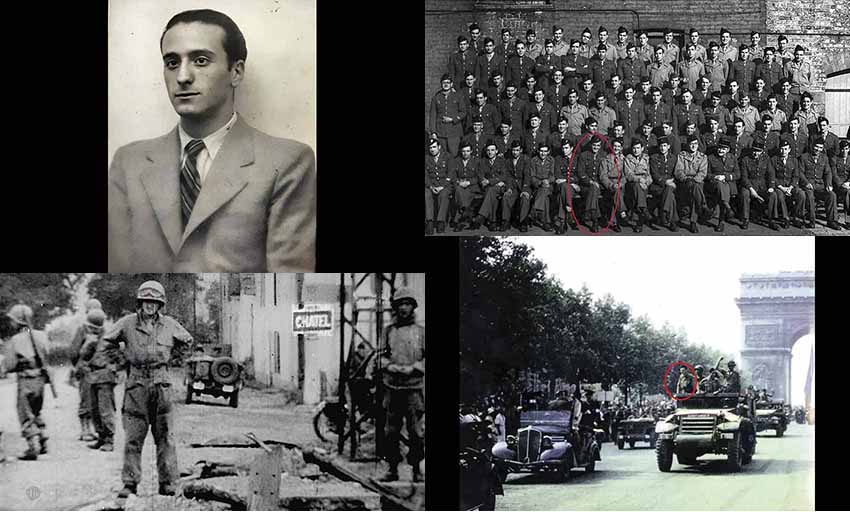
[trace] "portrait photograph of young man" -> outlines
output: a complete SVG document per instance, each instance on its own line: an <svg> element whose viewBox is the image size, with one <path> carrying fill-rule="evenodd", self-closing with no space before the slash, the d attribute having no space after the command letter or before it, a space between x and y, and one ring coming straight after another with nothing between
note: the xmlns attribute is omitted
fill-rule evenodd
<svg viewBox="0 0 850 512"><path fill-rule="evenodd" d="M108 265L110 272L276 272L313 271L315 267L316 200L315 0L240 3L210 0L208 8L196 9L197 2L109 1L109 80Z"/></svg>

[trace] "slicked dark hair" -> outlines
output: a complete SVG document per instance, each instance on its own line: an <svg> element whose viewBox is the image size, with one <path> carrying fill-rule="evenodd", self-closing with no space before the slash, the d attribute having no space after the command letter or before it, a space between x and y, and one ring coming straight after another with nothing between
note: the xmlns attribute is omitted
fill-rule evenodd
<svg viewBox="0 0 850 512"><path fill-rule="evenodd" d="M224 40L222 41L223 47L227 55L228 65L228 69L231 69L236 62L240 60L245 61L247 58L247 50L244 37L236 23L228 16L220 12L208 9L200 9L198 10L190 10L179 13L172 17L167 24L162 34L160 42L161 49L165 33L174 26L181 23L202 23L221 27L225 33Z"/></svg>

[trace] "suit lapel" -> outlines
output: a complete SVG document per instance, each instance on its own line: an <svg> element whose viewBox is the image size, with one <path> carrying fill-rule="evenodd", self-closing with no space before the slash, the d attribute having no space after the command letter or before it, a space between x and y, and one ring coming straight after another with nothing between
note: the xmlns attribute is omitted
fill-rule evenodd
<svg viewBox="0 0 850 512"><path fill-rule="evenodd" d="M180 243L181 247L196 228L226 203L243 188L247 185L248 179L247 172L240 169L254 163L254 144L253 137L250 127L239 117L236 123L226 137L213 162L204 182Z"/></svg>
<svg viewBox="0 0 850 512"><path fill-rule="evenodd" d="M179 248L182 226L179 191L179 166L180 154L179 139L176 126L170 133L159 139L157 145L145 157L150 164L148 168L142 172L141 179L157 219L163 232L175 254Z"/></svg>

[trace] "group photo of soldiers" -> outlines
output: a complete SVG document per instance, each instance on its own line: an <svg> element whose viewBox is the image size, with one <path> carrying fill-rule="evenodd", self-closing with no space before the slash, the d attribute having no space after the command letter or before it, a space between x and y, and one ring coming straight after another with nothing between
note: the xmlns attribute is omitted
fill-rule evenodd
<svg viewBox="0 0 850 512"><path fill-rule="evenodd" d="M425 133L425 235L454 231L528 232L531 227L562 234L582 228L593 232L630 226L634 232L686 229L697 234L702 225L722 234L730 224L745 232L752 222L773 231L825 226L830 231L850 230L850 140L830 131L830 119L816 112L811 91L813 78L808 49L781 35L773 42L753 31L745 44L732 40L729 30L722 29L707 41L692 27L682 48L674 42L674 30L664 29L664 42L651 46L647 32L632 33L620 25L614 42L609 42L609 28L599 26L595 38L589 26L570 39L557 24L545 35L530 29L519 35L504 27L499 34L484 34L477 23L468 24L468 33L457 35L457 50L446 56L446 66L430 102Z"/></svg>

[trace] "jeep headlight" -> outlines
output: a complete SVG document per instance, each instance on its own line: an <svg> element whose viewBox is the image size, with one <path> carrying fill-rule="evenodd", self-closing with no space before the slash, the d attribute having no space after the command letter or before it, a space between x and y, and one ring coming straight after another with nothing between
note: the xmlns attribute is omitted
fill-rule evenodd
<svg viewBox="0 0 850 512"><path fill-rule="evenodd" d="M516 436L510 435L508 435L506 439L507 441L507 445L510 447L516 445L517 440Z"/></svg>
<svg viewBox="0 0 850 512"><path fill-rule="evenodd" d="M734 422L723 422L725 423L720 423L717 427L720 432L735 432L739 430L739 424Z"/></svg>
<svg viewBox="0 0 850 512"><path fill-rule="evenodd" d="M655 433L662 434L671 433L675 431L677 427L675 423L663 421L656 424L655 429Z"/></svg>
<svg viewBox="0 0 850 512"><path fill-rule="evenodd" d="M544 450L548 450L553 448L553 443L551 437L547 436L544 436L541 445L541 449Z"/></svg>

